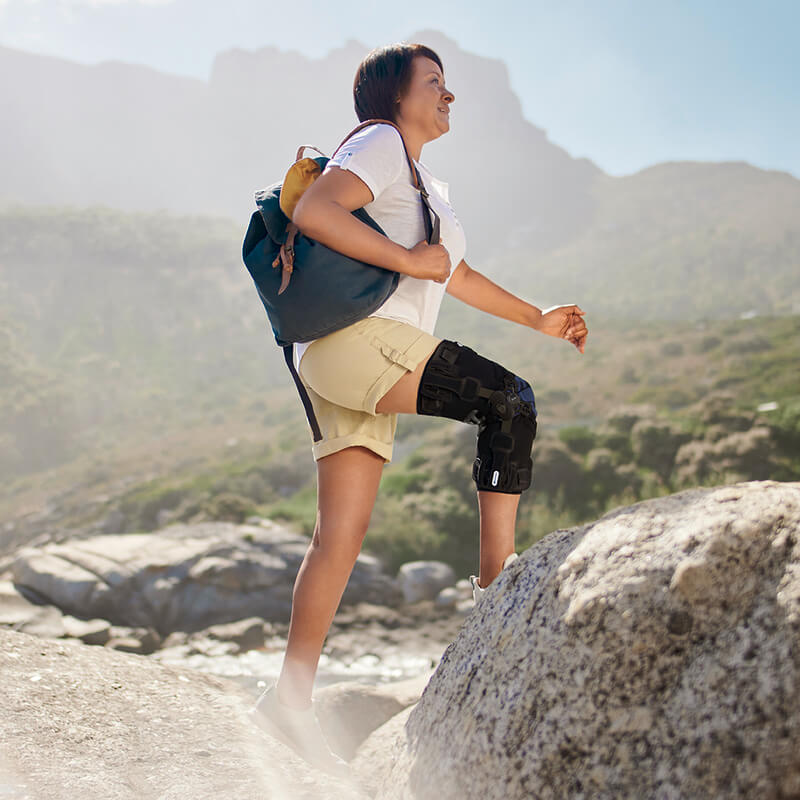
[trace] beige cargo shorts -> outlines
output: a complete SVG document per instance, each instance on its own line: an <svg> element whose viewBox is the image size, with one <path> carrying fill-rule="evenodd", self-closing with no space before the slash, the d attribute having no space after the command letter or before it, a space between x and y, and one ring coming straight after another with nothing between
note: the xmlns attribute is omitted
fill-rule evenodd
<svg viewBox="0 0 800 800"><path fill-rule="evenodd" d="M386 463L391 462L398 413L376 413L375 408L381 397L406 373L413 370L432 353L441 339L405 322L378 317L368 317L314 341L304 352L299 368L299 375L309 395L323 438L311 445L315 460L351 446L363 446L383 457Z"/></svg>

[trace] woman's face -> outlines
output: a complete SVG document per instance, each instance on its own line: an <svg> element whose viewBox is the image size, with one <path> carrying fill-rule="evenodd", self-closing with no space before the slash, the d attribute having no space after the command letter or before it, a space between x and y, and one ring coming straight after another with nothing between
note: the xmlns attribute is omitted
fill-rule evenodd
<svg viewBox="0 0 800 800"><path fill-rule="evenodd" d="M406 94L400 101L398 111L398 121L404 125L418 129L424 136L427 141L437 138L449 130L449 106L454 100L454 94L445 87L444 77L436 62L425 56L416 56L412 63L412 78Z"/></svg>

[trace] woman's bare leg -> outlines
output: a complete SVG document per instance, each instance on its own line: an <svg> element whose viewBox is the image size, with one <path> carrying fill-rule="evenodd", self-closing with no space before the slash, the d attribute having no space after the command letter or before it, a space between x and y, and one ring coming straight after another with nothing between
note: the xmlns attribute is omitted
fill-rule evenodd
<svg viewBox="0 0 800 800"><path fill-rule="evenodd" d="M480 517L480 566L479 585L484 588L500 573L504 559L515 550L515 524L520 495L508 494L496 492L477 491ZM416 414L416 403L419 385L423 371L433 350L430 354L420 362L416 369L403 375L379 401L376 406L376 411L380 413L399 413Z"/></svg>
<svg viewBox="0 0 800 800"><path fill-rule="evenodd" d="M307 708L311 705L312 689L323 644L338 607L362 544L375 502L384 464L383 458L366 447L352 446L317 460L318 488L318 507L315 531L295 581L287 646L276 692L283 703L296 708Z"/></svg>
<svg viewBox="0 0 800 800"><path fill-rule="evenodd" d="M520 495L483 491L477 491L480 519L480 563L479 586L485 589L500 572L504 561L515 549L515 534L516 516Z"/></svg>

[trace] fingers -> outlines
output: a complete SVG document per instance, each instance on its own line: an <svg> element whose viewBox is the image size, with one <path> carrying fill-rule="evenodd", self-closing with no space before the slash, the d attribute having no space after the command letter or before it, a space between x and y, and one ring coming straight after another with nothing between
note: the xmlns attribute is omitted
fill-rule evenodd
<svg viewBox="0 0 800 800"><path fill-rule="evenodd" d="M573 344L582 354L585 350L585 342L588 335L588 331L585 322L578 312L582 313L579 308L575 306L576 311L570 313L568 326L565 338Z"/></svg>
<svg viewBox="0 0 800 800"><path fill-rule="evenodd" d="M587 328L585 324L579 317L577 321L571 321L566 333L567 336L572 336L579 337L587 332Z"/></svg>
<svg viewBox="0 0 800 800"><path fill-rule="evenodd" d="M588 331L581 336L572 337L571 341L581 353L585 353L585 343L588 336Z"/></svg>

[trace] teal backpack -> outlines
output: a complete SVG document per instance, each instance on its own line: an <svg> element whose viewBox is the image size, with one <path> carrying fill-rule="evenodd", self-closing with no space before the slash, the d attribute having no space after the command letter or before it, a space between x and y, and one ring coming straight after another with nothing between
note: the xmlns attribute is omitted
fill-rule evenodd
<svg viewBox="0 0 800 800"><path fill-rule="evenodd" d="M242 248L243 261L253 280L268 317L277 345L283 349L286 362L302 400L315 442L323 438L310 400L294 365L293 344L319 338L363 319L379 308L396 289L399 281L400 273L350 258L301 233L283 209L294 208L282 190L290 175L305 174L310 182L320 174L329 160L326 156L312 159L301 159L303 150L313 146L305 145L298 149L295 163L283 181L255 192L256 210L251 217ZM421 198L427 240L429 244L439 244L440 219L428 202L428 195L416 166L405 147L408 162ZM351 213L381 234L387 234L361 207ZM398 127L390 120L372 119L360 124L346 136L334 153L356 132L371 124L384 123Z"/></svg>

